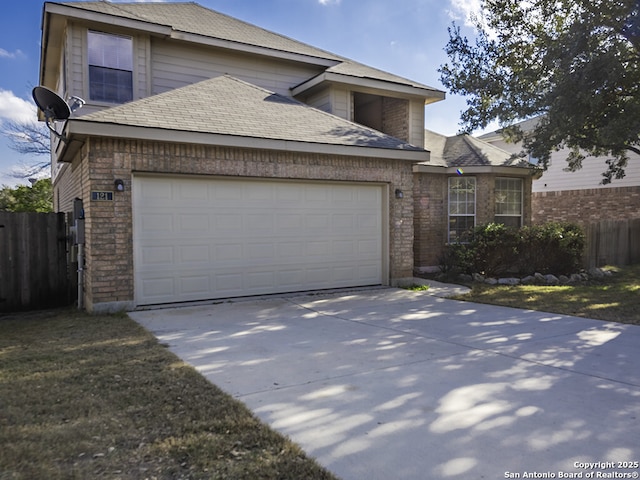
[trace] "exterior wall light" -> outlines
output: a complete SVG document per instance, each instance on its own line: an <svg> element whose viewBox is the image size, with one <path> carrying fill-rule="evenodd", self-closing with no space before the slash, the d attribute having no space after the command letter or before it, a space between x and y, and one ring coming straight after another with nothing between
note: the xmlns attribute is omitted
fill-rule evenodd
<svg viewBox="0 0 640 480"><path fill-rule="evenodd" d="M402 199L404 196L403 190L397 189L395 191L395 197L398 199Z"/></svg>
<svg viewBox="0 0 640 480"><path fill-rule="evenodd" d="M114 186L116 191L121 192L123 192L125 189L124 183L122 179L116 179L114 182Z"/></svg>

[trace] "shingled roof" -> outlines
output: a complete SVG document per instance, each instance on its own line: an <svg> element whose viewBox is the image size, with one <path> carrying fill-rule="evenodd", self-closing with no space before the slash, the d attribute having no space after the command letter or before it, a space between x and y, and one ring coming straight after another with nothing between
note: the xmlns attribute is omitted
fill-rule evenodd
<svg viewBox="0 0 640 480"><path fill-rule="evenodd" d="M352 146L428 153L424 150L394 137L316 109L290 98L277 94L230 76L225 75L149 97L72 119L69 122L111 124L125 126L232 136L259 139L266 139L343 146Z"/></svg>
<svg viewBox="0 0 640 480"><path fill-rule="evenodd" d="M489 166L494 167L510 166L517 167L526 167L530 166L526 160L515 157L510 153L481 140L465 134L448 137L426 130L425 135L425 146L431 151L431 164L438 164L449 167Z"/></svg>
<svg viewBox="0 0 640 480"><path fill-rule="evenodd" d="M204 7L194 2L182 3L161 2L147 3L115 3L100 1L92 2L62 2L60 5L132 20L147 22L151 24L170 27L173 31L199 35L210 38L233 42L237 44L270 49L274 51L303 55L335 63L327 71L343 75L389 82L435 92L440 90L399 76L370 67L262 28Z"/></svg>

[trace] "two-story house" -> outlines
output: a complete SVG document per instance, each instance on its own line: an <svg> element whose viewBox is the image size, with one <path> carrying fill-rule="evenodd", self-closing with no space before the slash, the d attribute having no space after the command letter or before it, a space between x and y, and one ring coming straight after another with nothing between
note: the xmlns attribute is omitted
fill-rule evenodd
<svg viewBox="0 0 640 480"><path fill-rule="evenodd" d="M503 215L520 224L528 221L531 178L527 165L512 165L504 152L467 137L444 138L427 132L435 147L425 146L424 106L444 99L443 92L279 35L192 3L113 3L101 2L46 2L43 9L40 84L66 97L81 96L87 103L66 121L57 123L61 139L52 138L52 170L55 211L72 212L84 220L84 234L81 238L81 302L91 311L130 309L141 306L252 295L370 285L394 285L411 280L414 269L436 265L443 246L468 226Z"/></svg>

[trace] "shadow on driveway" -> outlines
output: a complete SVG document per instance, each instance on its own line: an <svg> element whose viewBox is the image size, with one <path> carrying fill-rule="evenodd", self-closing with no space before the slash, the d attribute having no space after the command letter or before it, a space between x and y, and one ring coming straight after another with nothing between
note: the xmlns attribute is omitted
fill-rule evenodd
<svg viewBox="0 0 640 480"><path fill-rule="evenodd" d="M582 463L640 461L640 327L545 313L446 300L421 292L382 288L338 293L250 299L212 305L134 312L129 315L156 335L178 355L214 383L241 400L272 427L290 437L342 479L394 479L439 478L466 479L528 478L523 473L562 474L595 472L632 474L640 469L585 468Z"/></svg>

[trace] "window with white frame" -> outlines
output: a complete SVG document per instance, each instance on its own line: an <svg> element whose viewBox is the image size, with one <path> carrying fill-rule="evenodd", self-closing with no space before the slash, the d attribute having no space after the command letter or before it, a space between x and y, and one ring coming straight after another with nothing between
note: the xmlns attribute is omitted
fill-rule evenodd
<svg viewBox="0 0 640 480"><path fill-rule="evenodd" d="M497 178L495 185L495 222L503 224L509 227L522 227L523 192L523 184L522 179L514 178Z"/></svg>
<svg viewBox="0 0 640 480"><path fill-rule="evenodd" d="M89 97L92 101L115 103L124 103L133 100L133 41L131 37L116 35L93 31L88 31Z"/></svg>
<svg viewBox="0 0 640 480"><path fill-rule="evenodd" d="M476 181L475 177L449 177L448 198L449 219L448 240L452 243L464 241L464 233L475 226L476 204Z"/></svg>

